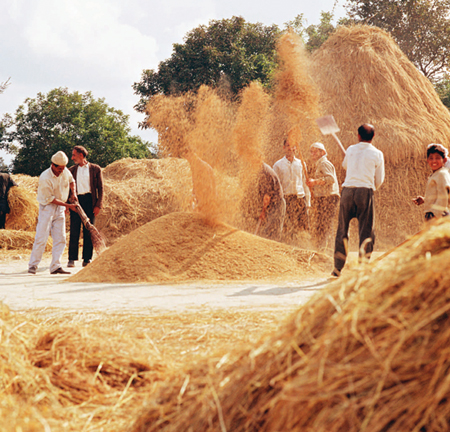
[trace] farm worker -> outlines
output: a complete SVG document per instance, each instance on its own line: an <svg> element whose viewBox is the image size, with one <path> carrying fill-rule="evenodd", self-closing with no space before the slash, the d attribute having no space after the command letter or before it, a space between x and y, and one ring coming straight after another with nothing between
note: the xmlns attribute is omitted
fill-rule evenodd
<svg viewBox="0 0 450 432"><path fill-rule="evenodd" d="M51 235L53 242L50 269L50 274L71 274L62 268L61 263L61 258L64 251L66 242L65 227L65 209L75 210L77 201L75 182L71 173L66 167L68 162L68 158L64 152L59 151L51 157L51 166L40 175L39 180L37 196L37 200L39 204L39 213L35 239L28 267L28 273L35 274L43 255L49 234ZM69 195L69 189L72 193L72 204L66 202Z"/></svg>
<svg viewBox="0 0 450 432"><path fill-rule="evenodd" d="M427 148L427 162L433 172L428 179L426 186L424 197L418 196L412 200L417 205L424 205L425 219L426 221L448 215L449 213L450 176L448 169L444 166L447 159L447 150L443 145L431 143Z"/></svg>
<svg viewBox="0 0 450 432"><path fill-rule="evenodd" d="M385 174L383 153L371 144L375 133L374 127L369 124L364 124L358 128L358 144L352 145L347 149L342 165L346 172L339 208L338 226L335 241L334 268L332 275L339 276L346 262L348 241L348 233L350 221L354 218L358 218L359 232L359 257L365 256L369 259L373 250L375 238L374 227L374 191L380 187L384 180Z"/></svg>
<svg viewBox="0 0 450 432"><path fill-rule="evenodd" d="M334 165L327 159L327 152L323 144L316 142L311 145L310 150L310 155L316 166L314 177L307 180L307 186L313 190L312 207L314 217L312 225L315 240L316 244L319 249L324 249L332 227L337 212L339 201L339 188Z"/></svg>
<svg viewBox="0 0 450 432"><path fill-rule="evenodd" d="M103 197L103 184L102 171L99 165L94 164L87 161L88 152L85 147L78 145L72 149L72 160L76 164L69 169L76 183L77 195L79 204L82 208L93 225L95 222L95 217L101 212ZM74 211L70 211L70 234L68 256L68 267L75 267L75 263L78 259L79 249L79 241L82 222L78 212ZM82 265L84 267L90 263L93 255L93 245L89 231L83 224L83 236Z"/></svg>
<svg viewBox="0 0 450 432"><path fill-rule="evenodd" d="M6 214L10 213L10 209L8 201L8 193L10 188L17 185L13 180L11 176L7 173L0 173L0 229L5 229L6 218Z"/></svg>
<svg viewBox="0 0 450 432"><path fill-rule="evenodd" d="M257 190L256 195L256 209L257 225L256 234L262 237L274 240L280 240L286 211L286 203L283 195L283 191L281 183L275 171L267 164L264 163L257 174L256 183Z"/></svg>
<svg viewBox="0 0 450 432"><path fill-rule="evenodd" d="M273 164L273 169L279 177L284 194L284 198L286 202L286 215L284 225L284 231L288 238L292 238L300 231L305 231L309 229L308 216L308 209L311 204L311 200L310 191L306 183L306 176L302 165L302 161L296 157L296 142L291 134L284 140L283 149L285 156Z"/></svg>

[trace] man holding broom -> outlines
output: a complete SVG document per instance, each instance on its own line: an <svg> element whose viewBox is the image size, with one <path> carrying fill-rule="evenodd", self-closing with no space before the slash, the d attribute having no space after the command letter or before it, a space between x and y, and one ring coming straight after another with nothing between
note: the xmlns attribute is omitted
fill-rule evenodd
<svg viewBox="0 0 450 432"><path fill-rule="evenodd" d="M100 166L87 161L88 152L85 147L78 145L73 148L72 155L72 159L76 165L69 168L76 182L77 193L79 204L86 214L93 226L96 218L102 208L103 192L103 185L102 172ZM68 267L75 267L75 263L78 259L79 249L79 241L82 222L80 215L75 211L70 211L70 227L69 256ZM93 255L93 245L89 229L83 223L83 235L82 266L85 267L90 263Z"/></svg>
<svg viewBox="0 0 450 432"><path fill-rule="evenodd" d="M62 269L61 262L61 258L65 248L66 243L65 224L65 209L76 210L77 198L75 188L75 182L72 175L66 167L68 162L68 158L64 152L59 151L51 157L51 167L46 170L40 175L37 196L37 200L39 204L39 213L35 239L28 267L28 273L35 275L45 249L49 235L51 235L53 241L52 252L52 260L50 266L50 274L69 274L71 273ZM69 189L72 193L72 204L66 202L69 195Z"/></svg>
<svg viewBox="0 0 450 432"><path fill-rule="evenodd" d="M371 143L375 134L374 127L369 124L364 124L358 128L358 144L352 145L348 148L342 165L346 171L346 175L341 196L339 210L338 227L335 240L334 269L331 276L339 276L346 261L348 245L348 233L350 221L354 218L358 218L359 232L359 255L361 259L364 255L369 258L373 250L375 238L374 227L374 191L380 187L384 180L385 173L384 168L384 157L382 152L374 147Z"/></svg>

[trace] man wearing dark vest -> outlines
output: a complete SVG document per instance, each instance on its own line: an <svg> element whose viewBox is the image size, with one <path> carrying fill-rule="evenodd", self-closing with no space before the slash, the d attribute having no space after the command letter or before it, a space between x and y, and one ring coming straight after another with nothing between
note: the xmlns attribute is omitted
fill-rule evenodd
<svg viewBox="0 0 450 432"><path fill-rule="evenodd" d="M69 168L76 182L78 200L80 205L91 222L93 224L102 207L103 193L103 185L102 172L100 166L91 163L87 161L88 151L82 146L74 146L72 153L72 159L76 165ZM82 222L78 213L70 210L70 229L69 256L68 267L75 267L75 263L78 259L80 234ZM93 255L93 246L89 232L83 225L83 252L82 250L83 268L90 263Z"/></svg>

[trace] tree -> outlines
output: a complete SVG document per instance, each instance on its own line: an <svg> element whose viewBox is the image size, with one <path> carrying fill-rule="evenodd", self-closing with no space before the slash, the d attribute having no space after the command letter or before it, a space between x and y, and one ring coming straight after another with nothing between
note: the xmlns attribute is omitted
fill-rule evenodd
<svg viewBox="0 0 450 432"><path fill-rule="evenodd" d="M74 145L83 145L89 152L89 160L101 166L105 166L118 159L126 157L143 158L150 156L149 144L136 136L130 136L131 129L128 125L128 116L108 106L103 99L94 99L90 91L83 94L76 92L70 93L67 88L57 88L46 94L39 93L35 99L27 98L24 105L19 106L14 116L7 114L3 120L3 130L0 143L0 147L15 155L12 164L14 173L21 173L36 176L49 166L52 155L61 149L70 157Z"/></svg>
<svg viewBox="0 0 450 432"><path fill-rule="evenodd" d="M9 168L5 161L3 157L0 157L0 173L7 173L9 172Z"/></svg>
<svg viewBox="0 0 450 432"><path fill-rule="evenodd" d="M450 23L449 19L450 9L450 0L347 0L346 8L350 18L356 22L377 26L388 31L396 41L402 50L421 72L432 81L438 81L443 73L447 71L450 63L449 51L450 47Z"/></svg>
<svg viewBox="0 0 450 432"><path fill-rule="evenodd" d="M173 44L173 55L167 60L160 62L157 71L151 70L143 70L141 81L133 85L134 93L140 96L140 101L134 108L140 112L144 112L146 104L151 97L158 94L168 95L198 90L204 84L216 88L224 81L228 81L231 93L235 95L252 81L258 80L264 85L268 85L272 73L276 66L276 38L280 32L279 28L275 25L269 26L248 23L241 16L228 19L210 21L208 26L200 26L187 33L183 44Z"/></svg>

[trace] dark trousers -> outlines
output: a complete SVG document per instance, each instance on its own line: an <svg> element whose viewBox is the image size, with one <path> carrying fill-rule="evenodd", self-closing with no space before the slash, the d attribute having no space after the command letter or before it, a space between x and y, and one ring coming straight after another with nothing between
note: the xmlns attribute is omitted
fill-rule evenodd
<svg viewBox="0 0 450 432"><path fill-rule="evenodd" d="M6 217L6 213L4 211L0 210L0 229L5 229Z"/></svg>
<svg viewBox="0 0 450 432"><path fill-rule="evenodd" d="M334 265L336 270L341 271L345 264L347 255L348 245L348 234L350 221L357 217L359 229L359 256L370 256L373 250L375 239L374 228L374 193L372 189L368 188L348 188L344 187L341 196L339 210L338 225L335 243Z"/></svg>
<svg viewBox="0 0 450 432"><path fill-rule="evenodd" d="M70 211L70 228L69 253L69 260L78 260L79 250L79 241L82 222L79 214L73 211ZM94 224L95 220L93 210L92 195L90 194L79 195L78 197L79 203L85 212L91 223ZM82 259L86 262L92 259L93 253L93 247L89 231L83 226L83 244Z"/></svg>

